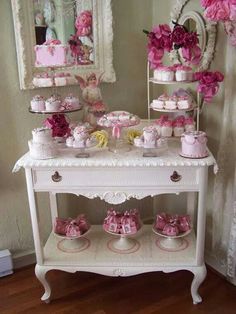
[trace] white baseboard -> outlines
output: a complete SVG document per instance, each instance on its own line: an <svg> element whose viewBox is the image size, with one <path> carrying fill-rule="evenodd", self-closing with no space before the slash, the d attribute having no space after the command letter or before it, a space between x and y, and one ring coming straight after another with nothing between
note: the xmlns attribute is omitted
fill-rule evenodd
<svg viewBox="0 0 236 314"><path fill-rule="evenodd" d="M22 253L13 255L13 268L16 269L21 268L26 266L31 265L36 263L36 259L35 252L34 250L29 250L31 251L26 251Z"/></svg>

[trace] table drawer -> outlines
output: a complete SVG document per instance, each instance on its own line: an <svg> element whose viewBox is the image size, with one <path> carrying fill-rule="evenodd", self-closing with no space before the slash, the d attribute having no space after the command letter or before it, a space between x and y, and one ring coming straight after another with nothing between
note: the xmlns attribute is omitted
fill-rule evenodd
<svg viewBox="0 0 236 314"><path fill-rule="evenodd" d="M193 186L198 184L198 168L180 167L166 167L144 168L124 168L90 168L68 169L41 169L33 170L33 182L36 189L53 187L58 188L68 187L72 188L87 187L125 187L160 186Z"/></svg>

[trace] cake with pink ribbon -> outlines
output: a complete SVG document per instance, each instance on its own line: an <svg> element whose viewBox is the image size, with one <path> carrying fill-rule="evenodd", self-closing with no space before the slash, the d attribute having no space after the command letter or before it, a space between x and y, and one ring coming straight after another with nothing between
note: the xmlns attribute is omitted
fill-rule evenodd
<svg viewBox="0 0 236 314"><path fill-rule="evenodd" d="M207 147L207 137L205 132L201 131L189 131L191 132L186 132L182 134L181 139L182 148L181 153L182 156L190 158L203 158L207 156L208 156Z"/></svg>

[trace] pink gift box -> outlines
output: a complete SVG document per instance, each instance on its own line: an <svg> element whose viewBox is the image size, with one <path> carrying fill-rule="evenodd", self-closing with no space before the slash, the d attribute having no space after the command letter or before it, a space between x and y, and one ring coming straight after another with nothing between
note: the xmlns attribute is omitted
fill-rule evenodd
<svg viewBox="0 0 236 314"><path fill-rule="evenodd" d="M75 64L75 60L71 53L69 46L60 44L56 44L58 45L36 45L34 49L35 49L36 58L35 65L35 66L39 67L48 66L60 66L71 65Z"/></svg>

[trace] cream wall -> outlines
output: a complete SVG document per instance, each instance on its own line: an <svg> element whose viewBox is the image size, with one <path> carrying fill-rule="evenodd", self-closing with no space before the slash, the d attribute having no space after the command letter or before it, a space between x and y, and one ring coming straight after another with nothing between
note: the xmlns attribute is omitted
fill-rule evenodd
<svg viewBox="0 0 236 314"><path fill-rule="evenodd" d="M19 91L14 34L10 0L0 0L0 61L0 71L1 75L0 86L0 101L1 105L0 132L1 136L0 141L1 150L0 157L0 249L9 248L15 256L24 254L33 249L33 244L24 174L23 170L15 174L10 173L16 160L27 151L27 142L31 135L31 130L35 127L40 125L42 118L28 113L27 108L35 91ZM113 84L102 84L102 91L104 99L108 104L111 110L125 109L138 114L141 118L146 118L146 39L141 29L150 29L152 24L156 24L169 22L170 10L175 1L169 0L117 0L113 0L114 34L114 65L117 77L117 82ZM61 216L74 215L79 211L86 211L92 223L101 222L108 205L100 201L89 201L83 198L78 200L75 196L60 197ZM216 154L219 142L223 96L222 91L211 105L205 108L201 118L202 128L207 130L209 137L209 147ZM215 60L212 64L212 69L224 71L226 38L220 27L218 38ZM42 195L39 199L43 238L45 239L50 229L48 209L48 201L46 195ZM152 200L147 199L139 202L131 201L124 206L137 206L141 211L142 216L147 216L152 213ZM211 240L209 231L211 227L212 186L211 182L208 200L209 215L208 224L208 242L210 247ZM163 209L173 206L174 202L172 198L161 198L159 203ZM79 93L79 89L75 87L62 87L58 91L65 96L68 92ZM199 1L194 0L185 9L199 9ZM50 89L42 89L37 91L47 97L51 94ZM79 118L77 113L72 119ZM184 199L180 197L180 205Z"/></svg>
<svg viewBox="0 0 236 314"><path fill-rule="evenodd" d="M0 249L9 248L15 256L19 254L24 254L29 250L33 250L33 244L24 174L23 170L15 174L10 173L16 160L27 151L27 142L31 137L31 130L41 124L43 118L28 113L28 107L31 99L36 91L20 91L19 87L13 24L10 0L0 0L0 61L0 71L1 75L0 88L1 115L0 122L0 202ZM126 109L145 118L146 110L146 84L145 80L146 60L145 37L141 29L151 27L151 17L152 1L134 0L121 0L112 2L114 21L114 65L117 77L117 82L113 84L103 84L102 91L104 99L109 106L111 110ZM75 196L62 197L61 207L62 215L72 215L87 208L88 215L92 222L101 222L107 205L99 201L79 200ZM49 229L48 201L45 194L38 199L42 209L40 213L42 225L42 233L45 240ZM63 96L70 92L79 93L79 87L61 87L59 91ZM51 89L42 89L37 91L47 97L51 94ZM150 201L138 203L139 208L149 207ZM129 206L135 206L136 202L131 202ZM72 118L80 118L78 114Z"/></svg>

